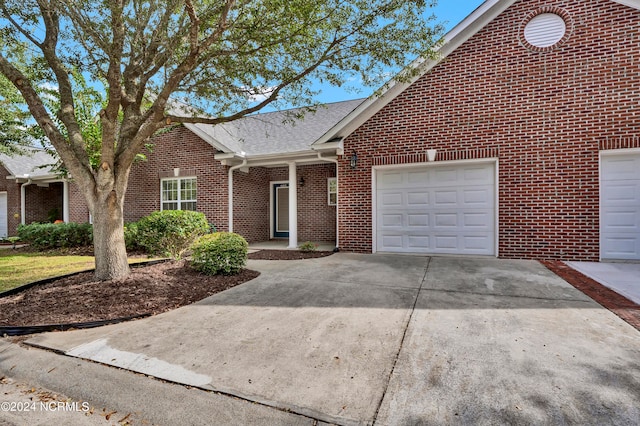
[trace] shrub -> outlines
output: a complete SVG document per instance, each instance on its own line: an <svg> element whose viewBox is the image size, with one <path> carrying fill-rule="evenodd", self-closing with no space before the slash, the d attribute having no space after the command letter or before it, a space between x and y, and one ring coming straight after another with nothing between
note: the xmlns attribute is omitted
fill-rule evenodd
<svg viewBox="0 0 640 426"><path fill-rule="evenodd" d="M87 246L93 244L93 230L92 225L85 223L63 223L53 224L47 223L43 224L35 223L27 225L19 225L17 230L20 240L28 242L36 249L44 249L65 248Z"/></svg>
<svg viewBox="0 0 640 426"><path fill-rule="evenodd" d="M155 212L137 221L137 237L138 245L143 248L150 254L169 256L178 260L197 238L209 232L209 226L204 214L192 211L168 210Z"/></svg>
<svg viewBox="0 0 640 426"><path fill-rule="evenodd" d="M211 234L200 237L192 246L192 260L191 264L193 268L208 275L214 275L218 274L229 275L238 274L246 264L247 258L248 243L243 237L235 233L221 232Z"/></svg>
<svg viewBox="0 0 640 426"><path fill-rule="evenodd" d="M308 241L303 243L297 248L301 251L304 252L313 252L317 250L318 246L319 245L310 241Z"/></svg>
<svg viewBox="0 0 640 426"><path fill-rule="evenodd" d="M136 221L131 223L125 224L124 231L125 244L127 251L134 251L143 248L139 244L138 237L139 239L138 232L138 225Z"/></svg>

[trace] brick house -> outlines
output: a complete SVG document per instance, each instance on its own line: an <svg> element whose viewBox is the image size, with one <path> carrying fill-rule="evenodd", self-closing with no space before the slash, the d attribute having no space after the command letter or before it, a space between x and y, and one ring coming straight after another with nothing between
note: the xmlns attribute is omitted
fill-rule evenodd
<svg viewBox="0 0 640 426"><path fill-rule="evenodd" d="M280 238L288 240L290 247L297 247L299 241L336 242L336 203L337 197L335 144L328 144L335 151L326 156L322 150L314 150L311 145L363 101L359 99L323 105L299 118L300 110L256 114L230 123L218 125L189 124L176 126L154 137L146 160L134 164L131 170L124 208L125 222L132 222L155 211L169 209L197 210L205 214L208 220L217 230L238 232L251 242ZM0 205L0 223L4 223L4 234L14 234L17 224L48 221L50 212L57 211L62 221L90 222L89 210L76 185L52 173L50 168L37 168L56 161L42 151L35 150L29 155L12 157L0 156L0 194L6 201Z"/></svg>
<svg viewBox="0 0 640 426"><path fill-rule="evenodd" d="M438 61L415 61L422 68L420 76L406 84L393 84L380 96L366 101L313 145L318 148L339 139L346 154L338 164L339 239L342 250L490 255L513 258L610 259L640 260L640 34L640 0L577 0L573 1L533 0L488 0L446 35ZM349 156L357 157L356 168L349 166Z"/></svg>
<svg viewBox="0 0 640 426"><path fill-rule="evenodd" d="M412 66L420 68L420 74L408 83L392 82L380 95L368 99L330 104L292 125L283 113L260 114L219 126L191 125L179 126L155 138L148 160L133 166L124 209L127 222L163 208L197 208L220 230L234 230L252 241L287 237L292 248L300 241L334 241L343 250L361 252L390 252L485 255L515 258L547 258L588 260L611 259L640 260L640 0L487 0L445 36L438 61L417 60ZM70 200L69 219L89 214Z"/></svg>

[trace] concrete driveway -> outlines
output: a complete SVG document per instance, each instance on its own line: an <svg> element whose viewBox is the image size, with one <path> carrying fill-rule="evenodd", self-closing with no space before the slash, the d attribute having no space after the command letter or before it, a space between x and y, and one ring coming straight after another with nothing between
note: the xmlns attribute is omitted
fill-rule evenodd
<svg viewBox="0 0 640 426"><path fill-rule="evenodd" d="M640 333L534 261L499 260L491 258L471 258L338 254L324 258L288 262L250 261L249 267L263 272L259 278L195 304L143 320L89 330L39 335L27 343L201 389L220 392L211 403L229 395L254 404L256 412L274 408L279 423L314 424L320 421L345 425L358 424L402 425L425 424L637 424L640 420ZM232 412L216 423L244 423L251 417L234 417ZM114 379L125 373L113 368Z"/></svg>

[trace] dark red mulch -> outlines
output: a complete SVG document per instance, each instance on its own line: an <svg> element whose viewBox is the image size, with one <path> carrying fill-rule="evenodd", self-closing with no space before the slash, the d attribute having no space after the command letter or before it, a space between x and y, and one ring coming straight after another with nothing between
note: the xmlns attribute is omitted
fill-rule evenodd
<svg viewBox="0 0 640 426"><path fill-rule="evenodd" d="M247 254L249 259L260 260L299 260L304 259L325 257L334 253L330 251L320 251L304 252L296 250L261 250L256 252Z"/></svg>
<svg viewBox="0 0 640 426"><path fill-rule="evenodd" d="M121 281L99 282L93 281L93 273L83 273L40 286L33 287L15 295L0 298L0 326L20 326L98 321L147 314L156 314L177 308L197 301L255 278L260 274L256 271L244 270L235 276L209 276L201 274L188 266L185 261L178 261L133 268L130 276Z"/></svg>
<svg viewBox="0 0 640 426"><path fill-rule="evenodd" d="M625 321L640 331L640 305L639 305L581 273L573 269L561 261L549 260L542 260L541 263L553 272L582 292L604 307L613 312Z"/></svg>

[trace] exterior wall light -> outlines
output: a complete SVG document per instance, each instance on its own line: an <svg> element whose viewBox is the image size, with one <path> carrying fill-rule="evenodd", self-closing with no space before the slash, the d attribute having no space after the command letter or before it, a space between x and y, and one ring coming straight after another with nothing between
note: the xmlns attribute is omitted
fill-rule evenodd
<svg viewBox="0 0 640 426"><path fill-rule="evenodd" d="M354 150L354 152L351 157L350 161L350 165L351 169L356 169L357 165L358 157L356 152Z"/></svg>
<svg viewBox="0 0 640 426"><path fill-rule="evenodd" d="M299 181L299 185L300 187L304 187L305 183L304 177L302 176L301 176Z"/></svg>

